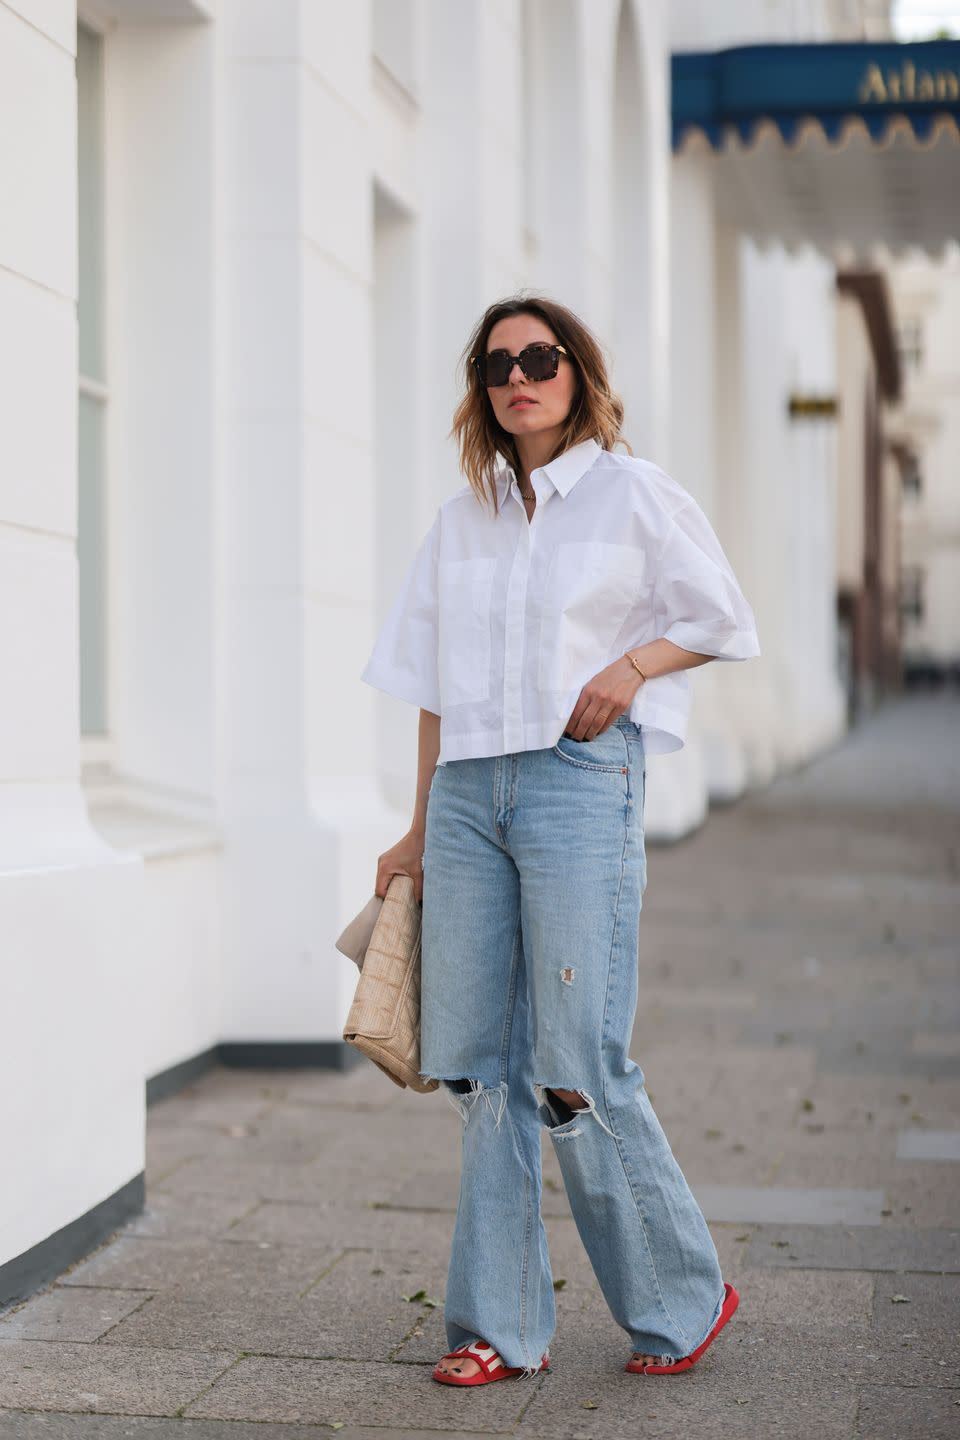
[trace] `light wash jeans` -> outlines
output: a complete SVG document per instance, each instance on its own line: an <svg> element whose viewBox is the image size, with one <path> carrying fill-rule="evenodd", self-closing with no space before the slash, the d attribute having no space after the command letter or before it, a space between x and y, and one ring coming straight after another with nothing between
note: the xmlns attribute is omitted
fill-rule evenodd
<svg viewBox="0 0 960 1440"><path fill-rule="evenodd" d="M591 742L561 737L554 747L446 762L436 767L429 791L423 869L421 1076L436 1077L463 1119L460 1193L447 1279L444 1319L450 1348L481 1338L496 1348L507 1365L534 1374L555 1330L555 1298L545 1229L541 1216L541 1131L549 1126L576 1225L611 1313L637 1350L678 1359L696 1349L718 1318L725 1294L713 1239L647 1097L642 1069L628 1054L638 995L638 927L646 874L643 816L645 765L641 728L624 713ZM546 1087L580 1092L588 1105L574 1112Z"/></svg>

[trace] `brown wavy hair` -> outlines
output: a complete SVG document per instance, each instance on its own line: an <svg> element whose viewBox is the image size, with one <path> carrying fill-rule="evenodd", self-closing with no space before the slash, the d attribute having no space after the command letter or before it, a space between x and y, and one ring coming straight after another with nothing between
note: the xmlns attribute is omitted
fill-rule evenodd
<svg viewBox="0 0 960 1440"><path fill-rule="evenodd" d="M450 435L456 438L462 471L481 504L490 498L497 513L496 475L498 454L503 456L516 473L520 472L520 460L514 437L500 425L470 358L485 351L491 330L500 319L522 313L537 316L550 327L559 343L565 346L576 375L576 389L564 427L550 461L580 441L593 437L607 451L620 441L632 456L633 451L620 432L625 408L619 395L612 391L602 346L582 320L567 307L541 295L519 293L491 304L478 322L459 360L466 391L455 410Z"/></svg>

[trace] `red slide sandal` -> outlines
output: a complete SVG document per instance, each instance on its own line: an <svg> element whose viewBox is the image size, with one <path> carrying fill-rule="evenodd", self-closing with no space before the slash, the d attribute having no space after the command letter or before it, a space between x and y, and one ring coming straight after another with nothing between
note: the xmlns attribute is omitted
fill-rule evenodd
<svg viewBox="0 0 960 1440"><path fill-rule="evenodd" d="M672 1375L691 1368L703 1354L739 1306L739 1294L730 1283L724 1283L725 1299L718 1318L713 1327L701 1344L689 1355L667 1364L642 1364L631 1359L624 1365L627 1371L649 1375Z"/></svg>
<svg viewBox="0 0 960 1440"><path fill-rule="evenodd" d="M501 1357L492 1347L477 1341L459 1347L444 1355L440 1359L471 1358L481 1366L479 1373L465 1377L443 1372L438 1366L432 1373L434 1379L442 1383L468 1386L484 1384L521 1375L524 1367L506 1367ZM548 1353L544 1353L539 1370L549 1370Z"/></svg>

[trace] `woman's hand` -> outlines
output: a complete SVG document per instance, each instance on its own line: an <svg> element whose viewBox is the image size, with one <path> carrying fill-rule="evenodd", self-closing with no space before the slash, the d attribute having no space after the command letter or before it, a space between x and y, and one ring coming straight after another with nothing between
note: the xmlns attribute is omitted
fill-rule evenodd
<svg viewBox="0 0 960 1440"><path fill-rule="evenodd" d="M600 671L583 686L564 733L577 741L592 740L606 729L618 715L628 710L637 691L644 681L629 659L624 655Z"/></svg>
<svg viewBox="0 0 960 1440"><path fill-rule="evenodd" d="M395 873L407 874L413 879L415 896L418 903L422 903L423 874L422 861L425 845L425 835L412 827L396 845L378 857L375 894L384 899L391 878Z"/></svg>

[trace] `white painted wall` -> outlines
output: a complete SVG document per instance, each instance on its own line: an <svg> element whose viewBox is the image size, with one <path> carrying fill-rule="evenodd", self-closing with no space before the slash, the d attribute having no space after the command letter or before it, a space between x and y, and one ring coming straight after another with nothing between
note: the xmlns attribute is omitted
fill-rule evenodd
<svg viewBox="0 0 960 1440"><path fill-rule="evenodd" d="M842 483L838 488L835 533L838 586L858 591L863 583L865 550L863 493L866 458L864 415L864 396L876 373L861 304L850 294L840 294L837 299L838 370L842 392L847 399L846 411L838 428L838 460Z"/></svg>
<svg viewBox="0 0 960 1440"><path fill-rule="evenodd" d="M960 329L960 247L954 245L937 261L913 256L891 265L890 276L898 322L919 322L923 355L918 366L905 365L903 402L891 419L891 427L909 440L918 453L923 484L919 496L904 495L902 506L902 558L904 565L919 566L924 576L924 617L904 622L904 650L908 659L956 667L960 662L960 378L960 351L956 342Z"/></svg>
<svg viewBox="0 0 960 1440"><path fill-rule="evenodd" d="M0 1186L0 1263L18 1254L111 1195L142 1170L144 1151L143 1077L140 1050L146 1017L133 956L143 876L139 860L115 853L90 826L79 785L76 527L77 380L76 375L76 94L73 14L62 5L0 6L0 329L0 678L0 977L3 993L4 1042L0 1050L0 1137L14 1183Z"/></svg>

